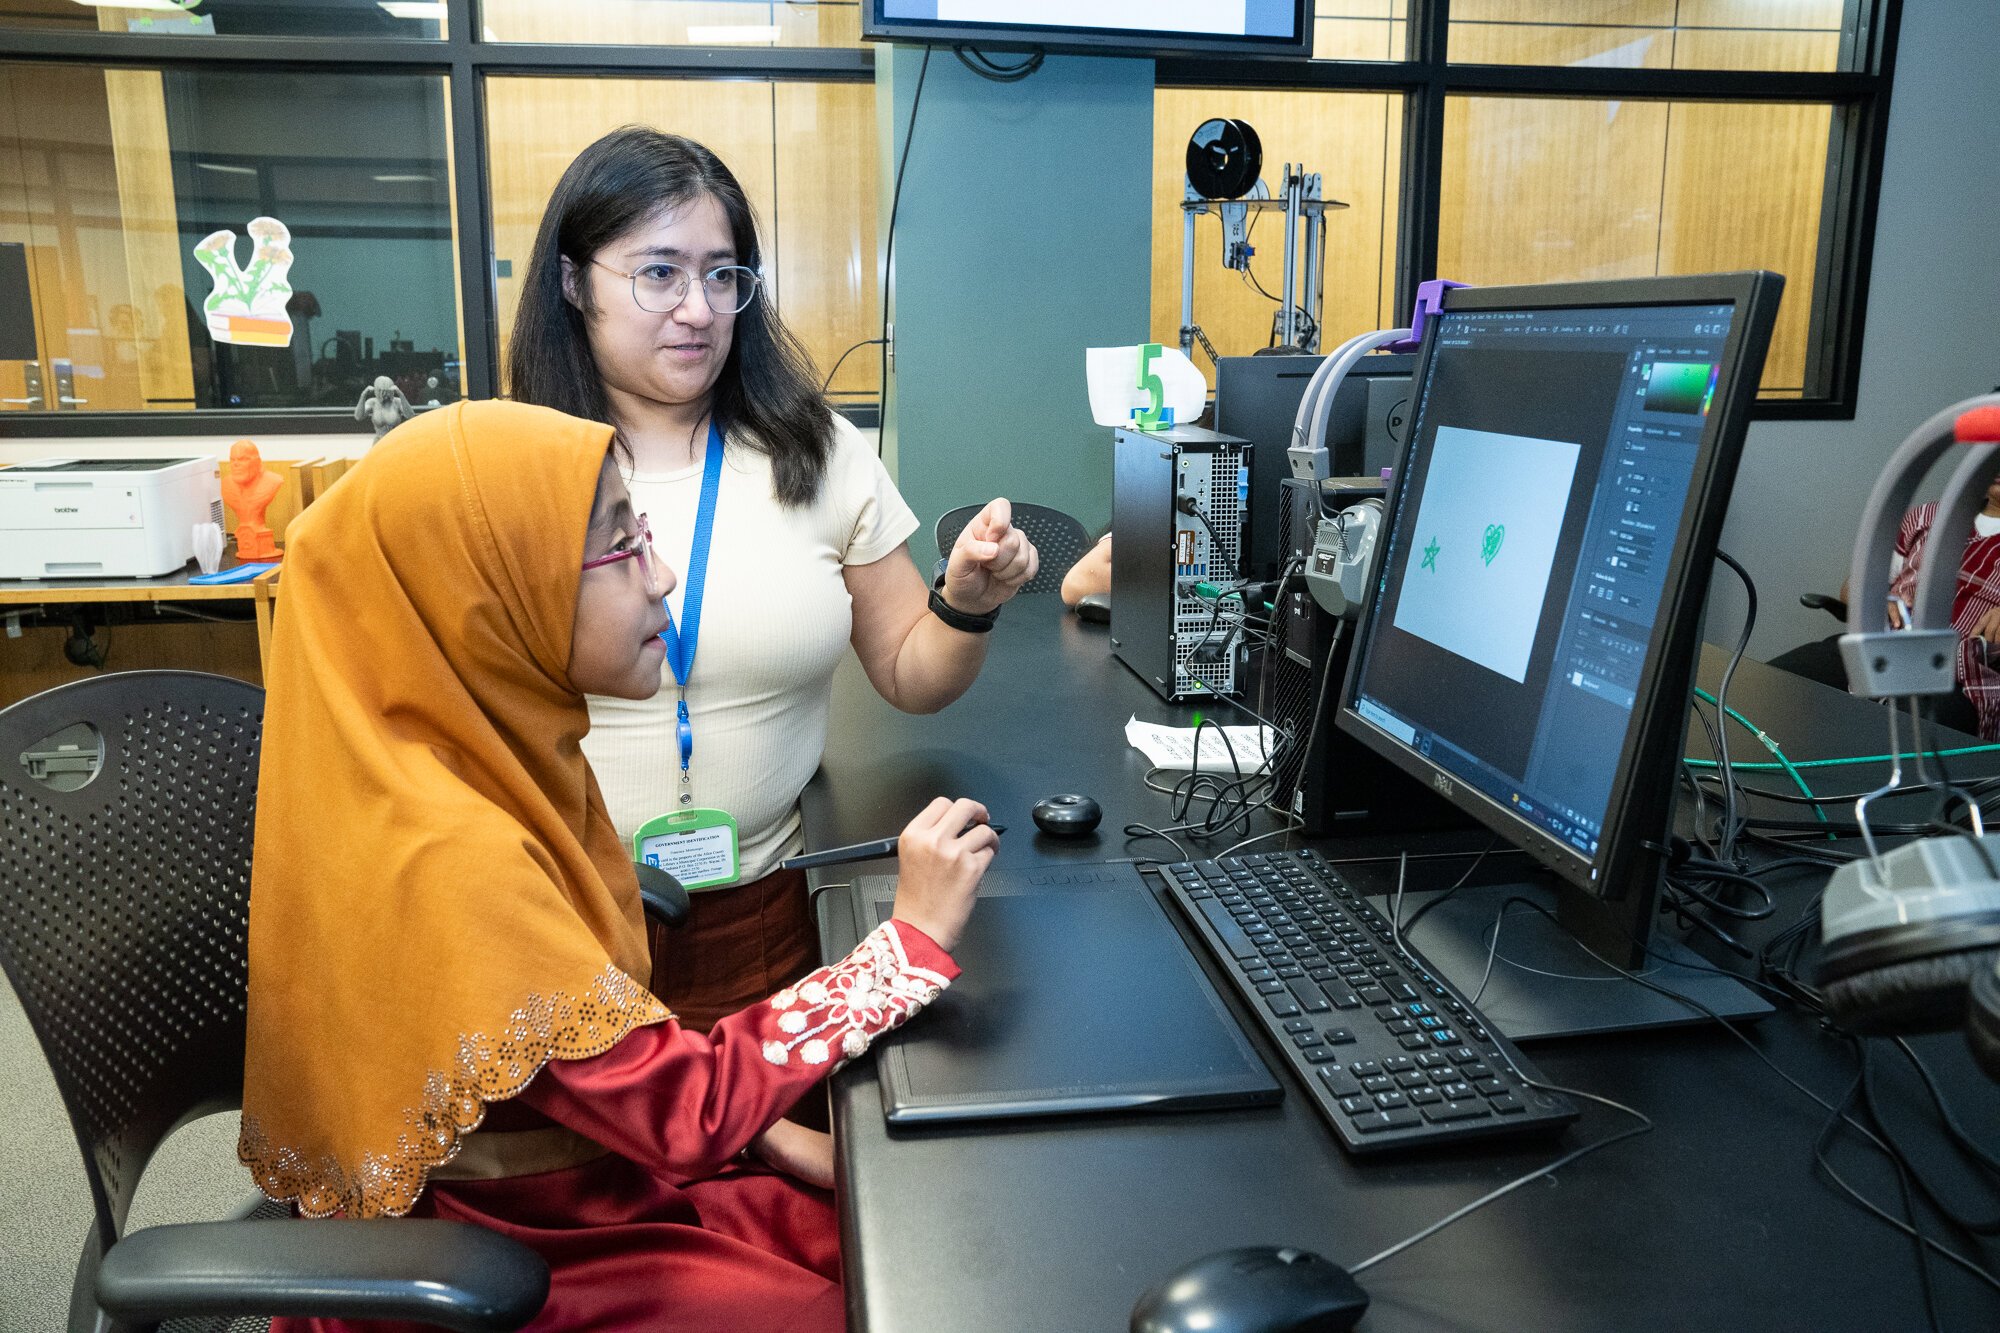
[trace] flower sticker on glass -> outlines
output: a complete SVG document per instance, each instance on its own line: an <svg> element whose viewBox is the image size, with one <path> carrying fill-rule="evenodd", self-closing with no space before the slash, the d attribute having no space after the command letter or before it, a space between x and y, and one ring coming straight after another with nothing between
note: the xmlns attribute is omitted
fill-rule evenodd
<svg viewBox="0 0 2000 1333"><path fill-rule="evenodd" d="M226 228L208 235L193 250L194 257L210 273L214 288L203 304L209 331L216 342L279 347L289 345L294 329L286 307L294 291L288 280L293 258L288 227L273 217L257 217L246 226L255 247L248 266L239 266L235 252L236 234Z"/></svg>

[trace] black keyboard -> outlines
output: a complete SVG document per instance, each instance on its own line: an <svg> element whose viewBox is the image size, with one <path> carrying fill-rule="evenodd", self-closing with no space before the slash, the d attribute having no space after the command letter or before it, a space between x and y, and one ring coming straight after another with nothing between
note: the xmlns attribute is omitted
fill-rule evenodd
<svg viewBox="0 0 2000 1333"><path fill-rule="evenodd" d="M1192 922L1351 1154L1365 1154L1503 1134L1555 1131L1579 1116L1571 1100L1526 1085L1524 1077L1544 1081L1538 1071L1408 944L1399 952L1387 919L1310 850L1168 864L1161 869L1173 900Z"/></svg>

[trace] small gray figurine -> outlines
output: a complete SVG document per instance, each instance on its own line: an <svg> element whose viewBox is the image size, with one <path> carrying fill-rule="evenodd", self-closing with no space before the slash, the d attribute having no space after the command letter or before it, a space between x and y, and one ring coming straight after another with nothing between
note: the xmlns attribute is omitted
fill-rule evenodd
<svg viewBox="0 0 2000 1333"><path fill-rule="evenodd" d="M403 392L389 376L378 376L370 387L365 389L357 402L354 414L356 420L371 423L377 441L398 425L416 415Z"/></svg>

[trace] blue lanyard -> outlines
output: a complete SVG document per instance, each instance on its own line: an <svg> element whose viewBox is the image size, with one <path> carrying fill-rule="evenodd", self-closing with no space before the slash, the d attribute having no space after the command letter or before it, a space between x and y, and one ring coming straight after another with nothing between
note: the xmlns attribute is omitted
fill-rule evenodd
<svg viewBox="0 0 2000 1333"><path fill-rule="evenodd" d="M683 608L684 633L675 623L668 607L668 625L659 635L667 649L666 657L678 686L677 727L682 787L680 804L692 804L690 765L693 748L692 726L686 700L687 684L696 653L713 519L724 453L724 441L718 426L711 420L701 490L686 574Z"/></svg>

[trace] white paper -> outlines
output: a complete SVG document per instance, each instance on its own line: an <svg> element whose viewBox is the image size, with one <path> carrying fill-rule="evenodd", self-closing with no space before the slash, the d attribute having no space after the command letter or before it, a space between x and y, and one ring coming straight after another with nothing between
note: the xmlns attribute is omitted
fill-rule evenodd
<svg viewBox="0 0 2000 1333"><path fill-rule="evenodd" d="M1263 769L1275 736L1269 728L1252 725L1230 726L1179 727L1139 722L1134 715L1127 723L1126 734L1129 743L1144 754L1154 767L1169 769L1197 769L1202 772L1234 773L1238 766L1246 776ZM1196 730L1201 732L1199 757L1194 752Z"/></svg>
<svg viewBox="0 0 2000 1333"><path fill-rule="evenodd" d="M1150 408L1150 394L1138 382L1139 346L1086 348L1086 376L1092 416L1097 425L1115 428L1131 427L1135 410ZM1162 382L1163 406L1172 410L1175 423L1191 424L1205 408L1206 382L1199 368L1176 347L1163 347L1150 365Z"/></svg>

